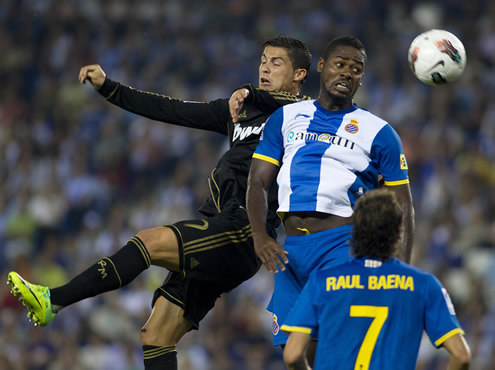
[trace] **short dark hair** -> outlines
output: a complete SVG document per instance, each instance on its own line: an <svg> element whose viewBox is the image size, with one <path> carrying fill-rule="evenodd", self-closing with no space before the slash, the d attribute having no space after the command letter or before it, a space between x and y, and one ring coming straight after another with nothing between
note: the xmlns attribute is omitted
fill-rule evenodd
<svg viewBox="0 0 495 370"><path fill-rule="evenodd" d="M342 46L349 46L354 48L362 52L365 58L365 63L367 59L367 54L363 44L357 37L348 35L344 35L346 36L341 36L336 38L329 42L325 50L323 57L324 60L327 60L330 55L335 51L337 47Z"/></svg>
<svg viewBox="0 0 495 370"><path fill-rule="evenodd" d="M263 45L263 50L268 46L285 48L288 52L288 55L290 59L294 69L302 69L309 70L311 64L312 56L309 50L305 44L300 40L285 36L281 35L266 41Z"/></svg>
<svg viewBox="0 0 495 370"><path fill-rule="evenodd" d="M351 245L351 252L354 256L359 258L366 257L372 257L383 261L387 260L396 255L401 232L402 220L402 210L394 193L386 188L368 191L357 201L352 218L353 226Z"/></svg>

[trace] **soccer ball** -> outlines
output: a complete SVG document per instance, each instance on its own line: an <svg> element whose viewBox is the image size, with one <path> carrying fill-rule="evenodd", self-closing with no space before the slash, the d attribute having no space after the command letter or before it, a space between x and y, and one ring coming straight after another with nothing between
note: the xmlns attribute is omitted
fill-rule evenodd
<svg viewBox="0 0 495 370"><path fill-rule="evenodd" d="M457 79L462 73L465 67L466 61L466 55L464 47L461 41L454 35L448 31L437 29L432 29L417 36L412 42L409 49L408 56L409 66L416 77L423 83L434 86L449 83Z"/></svg>

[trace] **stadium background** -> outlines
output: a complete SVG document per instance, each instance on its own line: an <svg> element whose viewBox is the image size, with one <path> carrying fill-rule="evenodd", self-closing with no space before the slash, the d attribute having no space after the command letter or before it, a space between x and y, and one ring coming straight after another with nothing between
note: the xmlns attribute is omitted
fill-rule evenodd
<svg viewBox="0 0 495 370"><path fill-rule="evenodd" d="M7 272L14 269L30 280L51 286L59 285L103 255L110 255L139 230L193 216L207 193L206 178L227 145L224 137L156 123L125 112L106 103L90 86L80 86L77 80L79 68L88 63L100 63L108 76L131 86L190 100L207 100L230 96L233 89L246 82L256 83L262 41L282 33L302 39L313 52L312 70L302 92L316 97L319 85L315 64L329 39L348 32L361 38L369 53L369 64L357 103L390 121L401 135L408 160L416 212L417 232L413 263L437 275L450 292L473 353L473 369L494 369L495 353L495 99L495 2L489 0L420 2L411 0L337 1L187 0L183 1L3 0L0 6L0 277L6 281ZM149 315L152 290L162 281L164 270L155 267L147 271L127 288L70 306L46 329L33 328L25 316L25 310L9 295L7 284L0 285L0 369L107 369L128 370L142 368L139 329ZM264 270L236 290L222 298L201 325L201 330L187 335L179 345L179 369L283 369L280 352L271 346L270 330L271 318L264 310L272 288L272 277ZM446 87L430 88L414 79L407 64L407 47L416 34L431 28L443 28L455 33L464 43L469 61L460 81ZM445 368L445 351L435 351L427 340L420 350L418 369Z"/></svg>

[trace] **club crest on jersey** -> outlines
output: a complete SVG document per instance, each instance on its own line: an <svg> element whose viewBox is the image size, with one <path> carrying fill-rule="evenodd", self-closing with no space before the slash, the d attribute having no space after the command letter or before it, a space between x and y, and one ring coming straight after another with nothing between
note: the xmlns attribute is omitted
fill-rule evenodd
<svg viewBox="0 0 495 370"><path fill-rule="evenodd" d="M349 133L353 134L357 133L359 129L357 125L358 123L358 121L353 119L352 121L345 126L345 131Z"/></svg>
<svg viewBox="0 0 495 370"><path fill-rule="evenodd" d="M272 329L272 333L275 335L277 335L279 331L279 325L277 321L277 317L274 313L273 315Z"/></svg>

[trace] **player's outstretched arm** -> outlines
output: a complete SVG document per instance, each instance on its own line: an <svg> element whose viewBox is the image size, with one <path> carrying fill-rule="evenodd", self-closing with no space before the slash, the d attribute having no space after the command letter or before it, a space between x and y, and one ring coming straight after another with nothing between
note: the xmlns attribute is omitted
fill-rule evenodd
<svg viewBox="0 0 495 370"><path fill-rule="evenodd" d="M106 75L102 68L96 64L88 65L81 68L79 74L79 79L80 83L86 83L86 80L90 82L94 88L98 89L102 86L106 79Z"/></svg>
<svg viewBox="0 0 495 370"><path fill-rule="evenodd" d="M287 256L288 253L279 243L269 236L266 230L266 221L268 212L267 195L272 181L278 168L276 165L260 159L253 158L248 179L247 200L248 213L253 235L255 251L258 257L265 266L269 272L277 273L279 269L285 271L285 264L289 262Z"/></svg>
<svg viewBox="0 0 495 370"><path fill-rule="evenodd" d="M228 135L230 116L227 99L218 99L209 103L185 101L162 94L139 90L121 84L108 78L102 68L97 64L83 66L80 70L78 77L80 83L90 82L95 89L109 102L128 111L150 119L180 126L200 129Z"/></svg>
<svg viewBox="0 0 495 370"><path fill-rule="evenodd" d="M450 354L450 359L448 365L448 370L464 370L469 369L470 362L471 358L471 354L470 349L463 335L461 334L457 334L444 341L443 345Z"/></svg>

